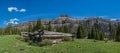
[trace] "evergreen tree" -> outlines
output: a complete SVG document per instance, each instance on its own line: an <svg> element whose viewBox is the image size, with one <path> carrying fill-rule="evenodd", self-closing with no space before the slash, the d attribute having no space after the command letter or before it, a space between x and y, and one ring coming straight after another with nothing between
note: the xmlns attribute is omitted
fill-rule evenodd
<svg viewBox="0 0 120 53"><path fill-rule="evenodd" d="M47 29L48 31L52 31L53 30L51 25L51 21L50 23L49 21Z"/></svg>
<svg viewBox="0 0 120 53"><path fill-rule="evenodd" d="M94 39L99 40L100 40L100 34L98 29L95 29L95 35Z"/></svg>
<svg viewBox="0 0 120 53"><path fill-rule="evenodd" d="M58 27L56 28L56 32L64 32L62 25L61 27Z"/></svg>
<svg viewBox="0 0 120 53"><path fill-rule="evenodd" d="M13 27L12 32L12 34L16 35L19 34L19 29L18 31L17 27Z"/></svg>
<svg viewBox="0 0 120 53"><path fill-rule="evenodd" d="M99 40L104 40L105 33L103 31L99 31L98 29L95 30L95 34L94 37L95 35L94 39Z"/></svg>
<svg viewBox="0 0 120 53"><path fill-rule="evenodd" d="M69 26L65 25L60 26L62 27L57 27L56 30L58 32L69 33L71 33L71 28L70 30Z"/></svg>
<svg viewBox="0 0 120 53"><path fill-rule="evenodd" d="M113 34L112 25L110 21L109 26L109 39L110 41L113 37Z"/></svg>
<svg viewBox="0 0 120 53"><path fill-rule="evenodd" d="M37 22L35 26L33 27L33 31L38 31L36 30L42 29L40 30L44 29L44 27L41 22L41 19L37 20Z"/></svg>
<svg viewBox="0 0 120 53"><path fill-rule="evenodd" d="M8 23L7 27L5 29L5 34L8 35L12 35L12 23Z"/></svg>
<svg viewBox="0 0 120 53"><path fill-rule="evenodd" d="M77 30L76 38L78 38L78 39L82 37L79 35L81 35L80 32L80 27L82 26L79 26Z"/></svg>
<svg viewBox="0 0 120 53"><path fill-rule="evenodd" d="M79 38L77 39L81 38L85 38L87 34L86 30L84 29L82 25L79 25L77 31L76 38Z"/></svg>
<svg viewBox="0 0 120 53"><path fill-rule="evenodd" d="M97 17L95 24L94 23L95 30L95 32L94 30L95 35L94 39L99 40L100 40L100 31L98 18Z"/></svg>
<svg viewBox="0 0 120 53"><path fill-rule="evenodd" d="M31 23L28 27L28 32L32 32L33 29Z"/></svg>
<svg viewBox="0 0 120 53"><path fill-rule="evenodd" d="M59 28L61 27L56 27L56 32L60 32Z"/></svg>
<svg viewBox="0 0 120 53"><path fill-rule="evenodd" d="M63 28L64 29L63 32L66 33L70 33L71 32L70 28L66 25L64 25Z"/></svg>
<svg viewBox="0 0 120 53"><path fill-rule="evenodd" d="M115 41L119 41L120 43L120 25L119 23L116 30L116 34Z"/></svg>
<svg viewBox="0 0 120 53"><path fill-rule="evenodd" d="M0 35L4 35L2 33L2 28L0 28Z"/></svg>
<svg viewBox="0 0 120 53"><path fill-rule="evenodd" d="M104 40L105 33L101 30L100 25L99 27L98 18L92 27L90 33L89 31L88 39L93 39L100 40Z"/></svg>
<svg viewBox="0 0 120 53"><path fill-rule="evenodd" d="M93 26L91 29L91 30L88 35L88 39L94 39L95 37L95 30Z"/></svg>
<svg viewBox="0 0 120 53"><path fill-rule="evenodd" d="M110 40L114 40L115 38L115 30L117 29L113 28L111 21L109 24L109 35L108 39Z"/></svg>
<svg viewBox="0 0 120 53"><path fill-rule="evenodd" d="M100 34L100 40L104 40L105 33L101 31Z"/></svg>

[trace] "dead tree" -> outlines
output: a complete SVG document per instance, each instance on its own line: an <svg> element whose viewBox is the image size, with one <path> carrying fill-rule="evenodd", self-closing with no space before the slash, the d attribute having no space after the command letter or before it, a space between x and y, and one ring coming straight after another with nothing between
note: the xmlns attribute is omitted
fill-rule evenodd
<svg viewBox="0 0 120 53"><path fill-rule="evenodd" d="M28 36L29 36L29 40L30 40L35 43L40 42L44 39L42 39L44 32L44 30L40 30L38 31L33 33L29 33Z"/></svg>

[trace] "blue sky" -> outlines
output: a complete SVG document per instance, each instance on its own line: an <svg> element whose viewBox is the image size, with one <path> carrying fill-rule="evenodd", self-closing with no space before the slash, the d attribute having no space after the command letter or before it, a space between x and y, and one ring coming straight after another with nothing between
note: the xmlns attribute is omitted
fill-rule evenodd
<svg viewBox="0 0 120 53"><path fill-rule="evenodd" d="M52 19L56 18L60 15L63 14L67 14L71 16L72 17L82 18L81 19L84 17L95 16L99 16L108 18L113 19L120 19L120 0L0 0L0 25L1 23L0 27L5 27L8 22L13 22L11 23L16 24L29 21L31 20L35 20L39 18L46 19Z"/></svg>

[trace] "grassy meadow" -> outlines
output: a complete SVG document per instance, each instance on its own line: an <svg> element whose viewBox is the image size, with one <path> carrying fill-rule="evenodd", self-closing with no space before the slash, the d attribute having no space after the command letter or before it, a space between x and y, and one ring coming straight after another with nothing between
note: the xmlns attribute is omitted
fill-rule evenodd
<svg viewBox="0 0 120 53"><path fill-rule="evenodd" d="M109 42L105 43L105 41L98 41L94 42L93 40L83 39L75 39L75 41L71 41L58 44L50 46L39 47L37 46L31 46L26 43L21 41L16 38L20 37L17 35L8 35L4 36L0 36L0 53L120 53L120 43L118 42L107 41Z"/></svg>

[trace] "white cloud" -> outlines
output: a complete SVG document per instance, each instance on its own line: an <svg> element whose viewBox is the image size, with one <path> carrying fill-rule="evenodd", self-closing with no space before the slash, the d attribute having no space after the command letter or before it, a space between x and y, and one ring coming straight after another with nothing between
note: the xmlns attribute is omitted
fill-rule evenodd
<svg viewBox="0 0 120 53"><path fill-rule="evenodd" d="M104 16L99 16L97 17L105 18L110 17L106 15L102 15Z"/></svg>
<svg viewBox="0 0 120 53"><path fill-rule="evenodd" d="M10 12L15 11L17 12L19 10L15 7L8 7L8 11Z"/></svg>
<svg viewBox="0 0 120 53"><path fill-rule="evenodd" d="M71 17L77 20L82 20L82 19L90 17L91 16L73 16Z"/></svg>
<svg viewBox="0 0 120 53"><path fill-rule="evenodd" d="M14 24L20 24L18 22L14 22Z"/></svg>
<svg viewBox="0 0 120 53"><path fill-rule="evenodd" d="M116 19L109 19L112 21L118 20Z"/></svg>
<svg viewBox="0 0 120 53"><path fill-rule="evenodd" d="M15 21L19 21L19 19L15 18L14 19L10 19L10 20Z"/></svg>
<svg viewBox="0 0 120 53"><path fill-rule="evenodd" d="M87 18L91 18L94 17L92 18L97 17L104 18L108 18L110 16L104 15L102 16L72 16L72 18L77 19L82 19Z"/></svg>
<svg viewBox="0 0 120 53"><path fill-rule="evenodd" d="M8 7L8 11L11 12L15 11L16 12L26 12L26 9L22 8L23 9L19 9L16 7Z"/></svg>
<svg viewBox="0 0 120 53"><path fill-rule="evenodd" d="M20 12L26 12L26 9L21 9Z"/></svg>
<svg viewBox="0 0 120 53"><path fill-rule="evenodd" d="M14 24L20 24L18 23L19 19L15 18L11 19L10 18L9 22L5 22L7 21L4 22L8 25L9 23Z"/></svg>

